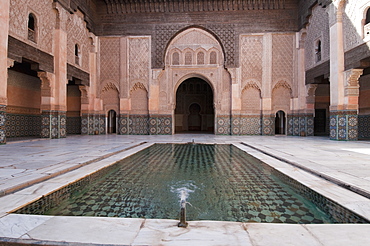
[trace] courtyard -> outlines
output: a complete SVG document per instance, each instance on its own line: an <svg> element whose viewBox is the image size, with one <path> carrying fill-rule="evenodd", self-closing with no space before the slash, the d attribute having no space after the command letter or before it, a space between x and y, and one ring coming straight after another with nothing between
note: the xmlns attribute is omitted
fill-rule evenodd
<svg viewBox="0 0 370 246"><path fill-rule="evenodd" d="M1 243L18 244L36 243L46 245L93 245L97 244L122 245L336 245L370 245L370 238L367 234L370 228L369 224L286 224L209 221L189 221L188 228L177 228L177 220L168 220L133 218L79 217L29 215L8 213L48 194L119 160L135 153L155 143L205 143L232 144L344 207L353 211L365 219L370 220L370 143L366 141L343 142L330 140L324 137L258 136L226 136L206 134L177 134L165 136L145 136L109 135L71 136L59 139L38 139L9 142L0 148L0 232Z"/></svg>

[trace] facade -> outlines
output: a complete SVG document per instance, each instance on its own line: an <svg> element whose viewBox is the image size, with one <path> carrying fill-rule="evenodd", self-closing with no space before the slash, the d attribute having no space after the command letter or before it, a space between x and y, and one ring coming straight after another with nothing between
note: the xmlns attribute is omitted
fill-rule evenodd
<svg viewBox="0 0 370 246"><path fill-rule="evenodd" d="M155 135L192 131L228 135L270 135L281 134L297 136L325 135L334 140L370 139L370 111L370 0L326 0L216 0L212 1L200 0L115 1L107 0L2 0L0 6L0 143L19 137L63 138L70 134L124 134Z"/></svg>

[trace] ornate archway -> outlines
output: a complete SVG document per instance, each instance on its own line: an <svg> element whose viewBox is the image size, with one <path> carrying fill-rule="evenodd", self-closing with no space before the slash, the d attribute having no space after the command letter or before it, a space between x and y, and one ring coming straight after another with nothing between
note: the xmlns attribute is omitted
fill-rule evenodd
<svg viewBox="0 0 370 246"><path fill-rule="evenodd" d="M202 133L206 132L213 133L214 131L214 125L213 92L211 87L205 80L196 77L192 77L183 81L176 91L175 125L175 132L202 132Z"/></svg>

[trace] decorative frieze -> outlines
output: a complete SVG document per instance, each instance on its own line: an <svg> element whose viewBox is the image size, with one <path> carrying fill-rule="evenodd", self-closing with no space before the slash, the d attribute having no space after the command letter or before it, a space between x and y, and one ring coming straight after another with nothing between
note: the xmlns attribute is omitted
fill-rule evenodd
<svg viewBox="0 0 370 246"><path fill-rule="evenodd" d="M120 14L143 13L156 13L167 12L171 13L188 12L202 12L225 11L252 10L262 10L285 9L285 0L241 0L237 1L229 0L214 0L210 1L198 0L183 1L171 0L161 0L153 1L145 0L129 1L119 0L121 1L113 0L107 0L105 1L107 8L107 14Z"/></svg>

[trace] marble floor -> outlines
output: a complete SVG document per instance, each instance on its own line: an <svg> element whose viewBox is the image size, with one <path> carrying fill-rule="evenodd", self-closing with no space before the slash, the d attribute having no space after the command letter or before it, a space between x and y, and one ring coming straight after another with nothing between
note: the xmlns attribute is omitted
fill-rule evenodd
<svg viewBox="0 0 370 246"><path fill-rule="evenodd" d="M29 215L8 213L18 208L111 164L157 142L174 143L194 142L199 143L224 143L233 144L337 203L370 220L370 141L344 142L332 141L322 137L252 136L221 136L206 134L177 134L169 136L130 136L118 135L72 136L62 139L28 141L19 141L0 146L0 245L8 243L12 245L30 243L49 245L93 245L97 244L122 245L335 245L370 245L370 224L314 224L306 225L227 222L213 221L190 221L188 228L177 228L178 221L168 220L91 217L73 217Z"/></svg>

